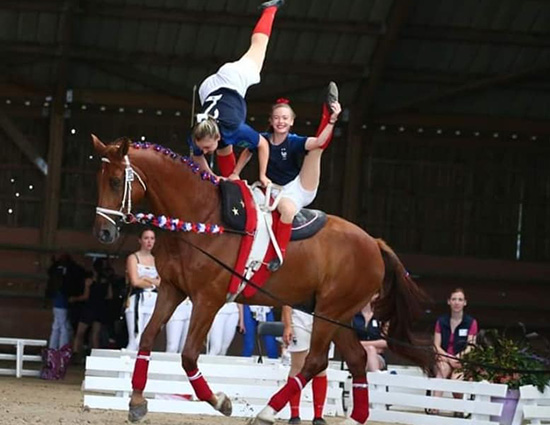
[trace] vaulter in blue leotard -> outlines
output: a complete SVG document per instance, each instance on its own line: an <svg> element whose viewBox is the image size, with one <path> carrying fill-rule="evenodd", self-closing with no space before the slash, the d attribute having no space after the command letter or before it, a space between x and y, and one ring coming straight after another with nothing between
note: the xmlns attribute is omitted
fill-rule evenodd
<svg viewBox="0 0 550 425"><path fill-rule="evenodd" d="M216 152L221 175L226 177L233 173L235 166L235 158L233 152L233 145L258 150L259 162L259 180L264 186L271 182L266 175L269 152L269 145L266 139L245 123L247 110L244 98L249 86L260 83L260 72L263 65L275 15L279 7L284 4L284 0L273 0L262 3L263 12L252 33L250 49L237 61L225 64L214 74L205 79L199 88L199 95L201 103L201 112L197 116L197 122L192 132L192 141L194 145L193 158L202 170L211 172L207 162L203 154Z"/></svg>

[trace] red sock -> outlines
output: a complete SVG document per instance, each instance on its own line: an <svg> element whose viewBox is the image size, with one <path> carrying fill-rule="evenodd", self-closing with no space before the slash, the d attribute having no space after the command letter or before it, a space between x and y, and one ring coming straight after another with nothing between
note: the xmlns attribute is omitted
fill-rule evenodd
<svg viewBox="0 0 550 425"><path fill-rule="evenodd" d="M321 120L318 127L316 134L316 137L318 137L324 129L329 121L331 113L326 103L323 103Z"/></svg>
<svg viewBox="0 0 550 425"><path fill-rule="evenodd" d="M223 155L216 155L219 169L220 173L222 177L227 177L232 174L235 168L236 164L235 154L232 151L230 154L222 156Z"/></svg>
<svg viewBox="0 0 550 425"><path fill-rule="evenodd" d="M291 418L298 417L300 416L300 409L301 391L299 390L296 394L291 397L289 402L290 406L291 414ZM294 378L289 377L288 381L287 382Z"/></svg>
<svg viewBox="0 0 550 425"><path fill-rule="evenodd" d="M356 421L362 424L366 422L368 418L369 414L369 403L368 386L366 377L360 378L353 379L352 383L353 393L353 410L350 417Z"/></svg>
<svg viewBox="0 0 550 425"><path fill-rule="evenodd" d="M213 394L206 381L199 370L198 369L188 372L187 373L189 381L193 388L198 398L202 401L206 401L210 400Z"/></svg>
<svg viewBox="0 0 550 425"><path fill-rule="evenodd" d="M293 378L289 379L286 385L274 395L273 395L268 404L271 407L278 413L289 401L296 393L301 391L307 383L307 381L300 373Z"/></svg>
<svg viewBox="0 0 550 425"><path fill-rule="evenodd" d="M267 8L263 10L262 14L257 23L253 31L253 34L258 33L266 34L269 38L271 36L272 28L276 12L278 8L274 6Z"/></svg>
<svg viewBox="0 0 550 425"><path fill-rule="evenodd" d="M280 221L275 231L275 236L282 254L283 258L285 257L286 249L290 241L292 230L292 223L284 223Z"/></svg>
<svg viewBox="0 0 550 425"><path fill-rule="evenodd" d="M144 351L140 350L136 358L132 380L132 386L133 390L143 391L146 385L147 379L147 375L150 358L150 351Z"/></svg>
<svg viewBox="0 0 550 425"><path fill-rule="evenodd" d="M327 393L327 376L325 375L323 376L317 376L313 378L312 383L313 396L314 412L314 418L323 418L323 411Z"/></svg>
<svg viewBox="0 0 550 425"><path fill-rule="evenodd" d="M320 123L317 130L316 137L318 137L325 128L329 122L331 113L326 103L324 103L322 109L322 115ZM331 130L331 132L328 136L327 140L325 142L321 147L321 149L326 149L332 140L333 133Z"/></svg>

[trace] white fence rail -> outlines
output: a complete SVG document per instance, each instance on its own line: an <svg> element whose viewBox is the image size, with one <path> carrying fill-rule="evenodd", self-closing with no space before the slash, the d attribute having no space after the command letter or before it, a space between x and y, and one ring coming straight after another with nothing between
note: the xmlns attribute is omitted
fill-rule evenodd
<svg viewBox="0 0 550 425"><path fill-rule="evenodd" d="M199 360L199 368L209 383L213 391L224 391L233 402L233 416L248 417L254 416L266 405L268 400L287 380L288 366L284 366L278 361L266 361L262 364L257 363L254 358L249 358L226 356L210 356L202 355ZM131 377L134 366L135 353L121 350L93 350L91 355L86 360L86 375L84 381L84 405L93 408L127 410L131 388ZM178 354L153 352L149 366L148 380L144 393L149 402L148 407L150 412L164 412L215 415L220 414L206 403L196 401L192 388L181 366L181 358ZM325 416L343 416L343 382L348 378L348 372L330 368L327 372L328 382L327 401L325 409ZM303 420L313 419L313 409L311 388L309 384L302 393L301 414ZM290 410L286 407L279 414L279 418L287 420L290 416Z"/></svg>
<svg viewBox="0 0 550 425"><path fill-rule="evenodd" d="M48 341L44 340L25 339L17 338L0 338L0 347L7 346L15 347L15 353L0 352L0 360L5 361L14 361L15 363L14 368L0 368L0 375L11 375L19 378L23 376L40 376L40 370L24 368L24 362L41 362L43 358L39 355L33 355L25 354L25 347L33 346L34 347L46 347Z"/></svg>
<svg viewBox="0 0 550 425"><path fill-rule="evenodd" d="M508 386L499 384L491 384L484 382L468 382L443 379L428 378L423 376L411 375L409 370L409 374L384 372L376 372L368 374L371 408L370 419L374 421L400 423L414 425L492 425L497 424L502 410L502 403L492 400L492 397L505 397ZM428 392L441 391L445 393L460 393L464 396L458 400L452 397L431 397ZM436 415L426 415L425 409L437 409L440 413ZM455 412L471 416L467 419L455 417Z"/></svg>
<svg viewBox="0 0 550 425"><path fill-rule="evenodd" d="M520 402L518 409L523 415L523 419L527 421L528 424L533 425L550 424L550 386L546 387L544 392L539 392L537 388L533 386L524 386L520 388Z"/></svg>

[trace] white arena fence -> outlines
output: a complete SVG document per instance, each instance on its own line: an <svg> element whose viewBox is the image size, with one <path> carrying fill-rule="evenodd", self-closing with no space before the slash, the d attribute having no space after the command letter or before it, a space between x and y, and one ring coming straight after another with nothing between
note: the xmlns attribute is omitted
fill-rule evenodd
<svg viewBox="0 0 550 425"><path fill-rule="evenodd" d="M500 423L503 406L502 398L506 397L508 386L503 384L493 384L486 382L477 382L430 378L424 376L420 369L414 367L390 366L387 371L368 373L371 409L369 419L373 421L417 425L494 425ZM520 398L511 425L527 424L532 425L550 424L550 386L542 393L532 386L520 387ZM437 409L440 413L436 415L426 415L426 409ZM433 391L443 391L443 397L432 397ZM464 394L462 398L456 399L452 397L452 393ZM464 414L465 418L455 417L455 412Z"/></svg>
<svg viewBox="0 0 550 425"><path fill-rule="evenodd" d="M369 420L381 422L417 425L499 425L503 405L501 400L507 393L507 385L431 378L424 376L421 370L415 367L389 365L387 371L368 373L371 407ZM213 391L223 391L232 399L234 417L254 417L266 404L269 399L287 380L288 367L281 364L280 360L264 359L264 363L257 363L257 358L202 355L199 359L199 368L208 381ZM83 383L84 404L90 408L127 410L131 391L131 377L136 353L123 350L92 350L92 354L86 359L86 375ZM190 414L221 415L206 403L197 400L182 368L180 354L152 352L145 395L149 402L149 411ZM530 385L520 388L520 400L512 425L528 424L533 425L550 424L550 387L543 394ZM328 391L325 416L345 416L344 406L349 406L350 382L349 372L340 370L340 362L330 362L328 373ZM311 420L313 416L311 384L302 393L301 415L303 420ZM279 414L279 419L289 419L290 413L287 405ZM427 415L424 409L437 409L440 413L436 415ZM433 391L443 391L443 397L432 397ZM462 398L456 399L452 397L452 392L464 394ZM455 412L465 414L467 418L454 417Z"/></svg>
<svg viewBox="0 0 550 425"><path fill-rule="evenodd" d="M230 356L214 356L202 355L199 359L199 368L214 392L222 391L229 396L233 404L233 417L251 417L256 415L267 403L270 398L287 380L289 367L281 364L280 360L264 359L264 363L257 363L257 358L250 358ZM94 350L86 360L86 375L83 383L84 397L84 405L91 408L127 410L131 391L131 376L133 371L136 353L123 350ZM157 412L214 415L221 415L208 404L196 400L193 390L181 365L180 354L152 352L147 383L144 394L148 401L148 411ZM333 363L327 372L328 383L327 400L324 412L326 416L343 416L343 384L348 377L348 372L337 369L340 363ZM310 421L313 417L313 409L311 385L307 385L302 394L301 413L302 419ZM287 405L277 416L282 419L288 419L291 413Z"/></svg>
<svg viewBox="0 0 550 425"><path fill-rule="evenodd" d="M4 361L10 364L14 362L13 367L0 368L0 375L6 375L15 376L19 378L23 376L32 376L36 377L40 376L40 368L36 369L24 369L24 362L42 362L42 357L39 355L25 354L25 347L47 347L47 340L42 340L15 338L6 338L0 337L0 361ZM13 354L13 348L15 348L15 354ZM6 347L10 347L10 349L6 349Z"/></svg>

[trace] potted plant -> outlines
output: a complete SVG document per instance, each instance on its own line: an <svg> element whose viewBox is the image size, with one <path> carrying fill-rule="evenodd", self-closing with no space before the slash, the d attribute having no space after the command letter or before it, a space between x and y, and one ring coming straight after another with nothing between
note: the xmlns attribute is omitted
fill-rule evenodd
<svg viewBox="0 0 550 425"><path fill-rule="evenodd" d="M539 371L548 370L549 360L535 354L527 343L514 340L495 330L491 330L481 334L475 347L462 357L462 365L461 370L465 380L480 381L484 380L489 382L508 385L508 394L504 402L500 424L510 424L514 415L519 395L519 387L526 385L532 385L536 387L542 392L550 382L550 374L522 372L520 371Z"/></svg>

